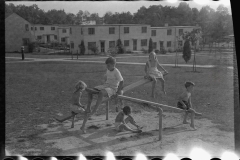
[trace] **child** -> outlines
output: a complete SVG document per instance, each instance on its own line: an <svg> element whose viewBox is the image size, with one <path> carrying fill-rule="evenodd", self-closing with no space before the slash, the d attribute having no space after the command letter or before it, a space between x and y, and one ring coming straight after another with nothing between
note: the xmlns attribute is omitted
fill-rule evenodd
<svg viewBox="0 0 240 160"><path fill-rule="evenodd" d="M105 79L105 83L103 85L97 86L92 89L90 88L86 88L86 90L88 93L88 102L86 112L86 114L81 128L80 129L84 132L82 133L86 133L85 129L85 125L87 121L88 117L88 114L93 115L96 111L99 106L102 102L103 97L106 96L110 97L114 95L118 95L121 94L121 91L123 87L123 78L119 70L115 67L116 63L116 59L112 57L109 57L105 62L107 69L105 76L104 74ZM93 96L93 94L97 94L98 96L98 98L95 106L92 112L91 109L91 104Z"/></svg>
<svg viewBox="0 0 240 160"><path fill-rule="evenodd" d="M75 90L72 95L71 104L70 103L71 114L69 115L63 116L65 117L58 119L60 118L55 118L56 121L57 119L57 121L62 123L63 122L71 118L72 118L72 126L71 126L73 129L74 125L74 120L75 116L79 113L84 113L85 111L84 107L81 103L80 101L82 94L82 92L86 89L87 85L82 81L78 81L76 85L75 86Z"/></svg>
<svg viewBox="0 0 240 160"><path fill-rule="evenodd" d="M149 59L146 63L145 68L145 74L146 74L145 78L151 78L149 79L153 80L152 87L152 93L151 97L155 98L155 88L157 81L157 79L161 82L162 86L162 90L164 94L166 94L165 87L165 82L163 76L163 75L157 68L157 66L160 66L161 69L164 70L164 75L168 74L168 72L160 65L156 56L155 52L151 52L149 55Z"/></svg>
<svg viewBox="0 0 240 160"><path fill-rule="evenodd" d="M195 115L201 115L201 113L198 113L193 109L191 101L191 92L192 92L195 85L194 83L189 81L190 82L185 82L185 85L186 91L183 92L180 96L178 100L177 106L178 108L186 110L184 117L183 124L188 124L188 122L186 121L188 113L192 114L191 115L191 122L190 126L195 130L196 130L194 123L194 119Z"/></svg>
<svg viewBox="0 0 240 160"><path fill-rule="evenodd" d="M123 107L122 111L118 113L117 117L116 115L115 124L115 129L120 132L126 130L126 131L130 131L134 133L141 133L142 131L142 127L138 126L131 115L131 107L127 106ZM126 124L129 122L133 125L137 127L137 130L135 130L131 128ZM124 118L125 114L127 116L128 116L125 120Z"/></svg>

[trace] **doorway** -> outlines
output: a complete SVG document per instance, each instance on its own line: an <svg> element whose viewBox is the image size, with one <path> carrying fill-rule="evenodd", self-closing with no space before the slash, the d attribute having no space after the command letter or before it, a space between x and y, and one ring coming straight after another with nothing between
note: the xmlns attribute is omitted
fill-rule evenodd
<svg viewBox="0 0 240 160"><path fill-rule="evenodd" d="M105 50L105 43L106 42L102 41L100 43L101 48L101 52L103 52L104 54Z"/></svg>
<svg viewBox="0 0 240 160"><path fill-rule="evenodd" d="M133 51L136 51L137 49L137 39L133 39Z"/></svg>

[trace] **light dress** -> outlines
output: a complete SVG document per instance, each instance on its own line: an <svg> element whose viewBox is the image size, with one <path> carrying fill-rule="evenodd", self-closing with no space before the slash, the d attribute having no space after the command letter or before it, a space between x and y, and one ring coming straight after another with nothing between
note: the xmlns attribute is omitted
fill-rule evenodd
<svg viewBox="0 0 240 160"><path fill-rule="evenodd" d="M155 65L152 66L150 62L150 61L147 62L148 64L149 69L148 67L148 73L150 77L158 78L162 78L163 80L163 75L157 68L157 64L159 63L155 62Z"/></svg>

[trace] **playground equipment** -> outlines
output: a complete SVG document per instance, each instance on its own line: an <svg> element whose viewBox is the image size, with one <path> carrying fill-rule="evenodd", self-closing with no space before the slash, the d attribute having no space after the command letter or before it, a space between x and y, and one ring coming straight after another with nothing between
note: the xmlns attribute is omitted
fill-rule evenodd
<svg viewBox="0 0 240 160"><path fill-rule="evenodd" d="M106 120L108 120L109 116L109 101L116 98L118 99L125 100L137 103L148 104L149 104L148 107L151 108L156 111L159 112L159 140L162 140L163 122L162 115L163 111L163 107L165 109L169 109L180 112L186 112L185 110L170 106L153 102L135 98L122 95L117 95L119 96L114 96L107 98L106 98L102 101L102 105L104 103L106 103ZM144 78L138 81L123 88L123 94L135 88L148 83L152 82L152 80ZM64 118L60 119L57 120L60 122L62 122L68 119L72 118L72 129L74 126L74 117L79 113L74 112L74 114L72 111L72 115L70 115ZM201 115L201 113L196 113L196 115Z"/></svg>

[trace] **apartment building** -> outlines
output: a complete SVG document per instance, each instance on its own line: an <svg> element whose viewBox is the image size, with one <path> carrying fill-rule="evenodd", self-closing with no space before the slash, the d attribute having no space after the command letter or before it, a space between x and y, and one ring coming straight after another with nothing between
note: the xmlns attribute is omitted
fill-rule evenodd
<svg viewBox="0 0 240 160"><path fill-rule="evenodd" d="M97 47L100 53L101 52L107 52L109 48L114 48L117 44L117 40L120 39L122 43L126 50L136 51L144 49L147 50L148 48L148 44L150 37L150 25L142 24L106 24L104 25L93 25L75 26L71 26L70 29L71 30L70 37L71 49L73 53L79 52L79 45L80 45L82 40L83 40L85 45L86 51L85 49L85 54L92 54L91 47Z"/></svg>
<svg viewBox="0 0 240 160"><path fill-rule="evenodd" d="M175 51L175 50L183 47L184 41L181 36L182 34L186 32L190 32L194 29L198 29L201 27L197 26L168 26L166 23L164 27L151 27L151 36L153 43L153 49L160 50L164 48L165 49L168 51ZM197 42L197 47L199 47L199 42Z"/></svg>
<svg viewBox="0 0 240 160"><path fill-rule="evenodd" d="M5 52L20 52L21 50L21 46L25 46L25 51L28 52L28 43L34 40L33 32L32 32L30 27L33 25L27 21L20 16L14 13L10 15L5 19Z"/></svg>

